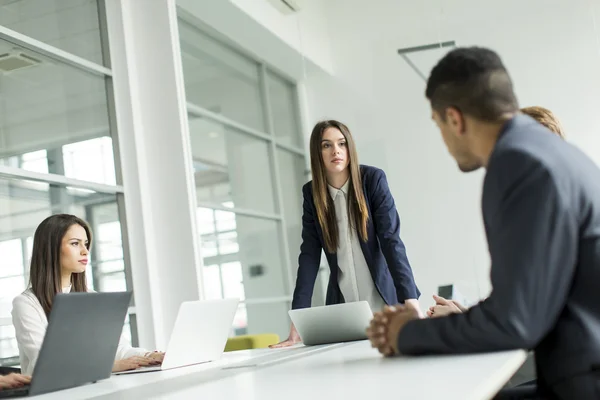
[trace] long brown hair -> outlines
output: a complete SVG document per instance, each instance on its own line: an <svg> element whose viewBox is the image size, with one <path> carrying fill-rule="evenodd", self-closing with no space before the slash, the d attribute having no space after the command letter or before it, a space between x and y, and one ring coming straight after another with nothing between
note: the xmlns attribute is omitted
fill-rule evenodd
<svg viewBox="0 0 600 400"><path fill-rule="evenodd" d="M531 117L557 135L563 139L565 139L565 134L562 126L560 122L553 112L543 107L538 106L524 107L520 111L525 114Z"/></svg>
<svg viewBox="0 0 600 400"><path fill-rule="evenodd" d="M310 147L313 199L317 214L317 218L322 230L325 243L325 250L331 253L336 253L339 242L339 235L334 204L327 187L326 172L322 155L322 138L325 131L329 128L338 129L345 137L348 151L350 179L348 194L348 210L349 220L352 228L356 229L360 238L365 243L368 239L367 229L368 213L366 201L362 189L362 181L355 143L348 127L339 121L331 120L326 120L317 123L313 129L310 140Z"/></svg>
<svg viewBox="0 0 600 400"><path fill-rule="evenodd" d="M30 269L30 286L33 293L39 301L46 315L49 316L55 295L62 292L62 280L60 258L63 238L71 226L80 225L86 232L88 238L87 249L91 249L92 238L91 231L87 223L74 215L64 214L56 214L45 219L36 229L34 236ZM71 292L87 292L87 288L85 272L71 275Z"/></svg>

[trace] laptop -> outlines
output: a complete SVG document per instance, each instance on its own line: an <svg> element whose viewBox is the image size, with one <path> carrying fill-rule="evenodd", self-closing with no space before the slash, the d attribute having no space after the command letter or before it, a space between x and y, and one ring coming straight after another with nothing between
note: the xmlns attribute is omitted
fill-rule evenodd
<svg viewBox="0 0 600 400"><path fill-rule="evenodd" d="M131 295L131 291L121 293L60 293L55 296L49 322L33 373L30 385L19 388L0 390L0 398L27 396L33 396L75 387L105 379L110 378Z"/></svg>
<svg viewBox="0 0 600 400"><path fill-rule="evenodd" d="M373 315L372 311L367 301L354 302L292 310L289 311L289 315L299 334L302 340L305 345L315 345L344 342L367 339L366 329L369 325Z"/></svg>
<svg viewBox="0 0 600 400"><path fill-rule="evenodd" d="M167 347L162 365L144 367L134 370L114 373L117 375L165 370L219 360L224 351L227 340L233 324L234 317L238 307L239 299L219 299L217 300L183 302L180 306L171 336Z"/></svg>

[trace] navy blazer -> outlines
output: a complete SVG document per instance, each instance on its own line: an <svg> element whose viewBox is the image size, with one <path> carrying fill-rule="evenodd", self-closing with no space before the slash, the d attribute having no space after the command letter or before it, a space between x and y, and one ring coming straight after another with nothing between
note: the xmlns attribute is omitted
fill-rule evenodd
<svg viewBox="0 0 600 400"><path fill-rule="evenodd" d="M417 299L420 293L415 283L411 267L407 258L405 247L400 237L400 219L383 170L371 166L361 165L362 184L369 215L367 227L368 239L366 243L359 239L365 259L376 287L385 303L390 305L402 303L407 299ZM303 241L300 250L299 265L292 305L292 309L306 308L310 307L315 282L320 264L322 250L324 246L323 233L317 218L312 192L312 181L302 187L303 196L302 237ZM344 302L339 288L337 254L325 252L331 272L326 297L326 304L336 304Z"/></svg>

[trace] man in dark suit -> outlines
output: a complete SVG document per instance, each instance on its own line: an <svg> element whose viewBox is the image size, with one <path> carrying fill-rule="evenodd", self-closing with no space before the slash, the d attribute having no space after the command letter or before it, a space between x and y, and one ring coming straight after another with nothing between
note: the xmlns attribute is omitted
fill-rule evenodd
<svg viewBox="0 0 600 400"><path fill-rule="evenodd" d="M397 306L376 314L367 332L373 345L386 355L401 353L410 355L474 353L523 348L535 350L539 397L553 399L579 399L598 398L600 391L600 301L596 288L600 279L600 170L586 155L525 115L521 115L509 75L497 54L483 48L459 48L448 53L433 69L427 85L426 95L431 104L433 117L451 154L462 171L467 172L483 167L487 169L483 190L482 205L485 229L492 263L491 274L492 292L488 298L463 313L440 318L419 320L411 307Z"/></svg>

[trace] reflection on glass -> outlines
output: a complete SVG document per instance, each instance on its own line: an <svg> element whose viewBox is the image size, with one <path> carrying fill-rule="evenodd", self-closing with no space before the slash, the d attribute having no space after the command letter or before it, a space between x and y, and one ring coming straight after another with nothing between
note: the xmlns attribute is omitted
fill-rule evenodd
<svg viewBox="0 0 600 400"><path fill-rule="evenodd" d="M17 343L16 341L14 328L11 324L9 325L0 326L0 362L5 365L11 364L9 365L17 364L19 361L19 355Z"/></svg>
<svg viewBox="0 0 600 400"><path fill-rule="evenodd" d="M123 292L127 290L125 277L124 272L120 272L116 273L106 274L102 277L102 282L101 284L103 292Z"/></svg>
<svg viewBox="0 0 600 400"><path fill-rule="evenodd" d="M236 228L235 214L233 212L229 212L220 210L215 210L215 214L216 224L217 230L221 232L231 230L235 230Z"/></svg>
<svg viewBox="0 0 600 400"><path fill-rule="evenodd" d="M212 257L218 255L218 251L217 242L214 235L206 235L202 236L202 256L206 258L207 257Z"/></svg>
<svg viewBox="0 0 600 400"><path fill-rule="evenodd" d="M247 313L246 304L242 303L238 304L238 309L235 315L233 325L233 335L243 335L247 334L247 324L248 326L247 317Z"/></svg>
<svg viewBox="0 0 600 400"><path fill-rule="evenodd" d="M96 0L14 0L0 2L0 25L48 44L55 47L99 64L103 64L99 24L98 5Z"/></svg>
<svg viewBox="0 0 600 400"><path fill-rule="evenodd" d="M251 304L246 304L247 312L247 334L273 333L278 334L280 338L285 338L288 336L290 325L288 314L290 307L290 302L272 302L274 303Z"/></svg>
<svg viewBox="0 0 600 400"><path fill-rule="evenodd" d="M94 205L87 205L85 210L88 223L90 224L94 236L93 246L91 254L91 275L93 278L93 286L97 291L110 292L127 290L124 270L123 247L121 231L121 226L118 214L118 208L113 194L113 200L108 202L99 202Z"/></svg>
<svg viewBox="0 0 600 400"><path fill-rule="evenodd" d="M235 121L260 131L265 131L264 114L260 92L258 64L220 43L183 21L179 19L179 29L183 68L187 101L215 113L221 114Z"/></svg>
<svg viewBox="0 0 600 400"><path fill-rule="evenodd" d="M245 297L242 274L242 267L240 262L236 261L222 264L221 269L222 278L223 284L223 293L225 298L238 298L243 301Z"/></svg>
<svg viewBox="0 0 600 400"><path fill-rule="evenodd" d="M42 173L49 173L48 167L47 152L46 150L33 151L35 152L24 153L21 157L21 168L25 170Z"/></svg>
<svg viewBox="0 0 600 400"><path fill-rule="evenodd" d="M209 300L215 299L219 299L223 298L222 296L221 281L220 276L219 265L209 265L204 267L203 271L204 290L205 294L205 298Z"/></svg>
<svg viewBox="0 0 600 400"><path fill-rule="evenodd" d="M239 252L239 245L237 241L237 232L233 231L222 233L218 234L218 242L219 250L220 254L231 254Z"/></svg>
<svg viewBox="0 0 600 400"><path fill-rule="evenodd" d="M270 147L266 141L247 135L204 118L198 118L190 115L189 122L197 199L201 203L213 203L227 206L233 203L236 207L268 212L275 212L275 207L272 172L270 168ZM234 219L230 217L231 222L224 218L220 218L221 224L232 224ZM216 213L228 213L223 210Z"/></svg>
<svg viewBox="0 0 600 400"><path fill-rule="evenodd" d="M278 224L274 221L236 215L235 231L223 231L218 228L218 219L215 223L218 241L213 233L201 235L202 256L204 261L204 265L219 267L220 285L225 296L248 298L275 297L285 295L284 276L285 264L282 260L282 252Z"/></svg>
<svg viewBox="0 0 600 400"><path fill-rule="evenodd" d="M234 214L235 220L234 230L230 231L218 229L220 219L211 217L206 208L200 208L198 212L199 220L211 221L212 226L205 225L200 228L202 232L212 232L207 234L201 234L202 254L204 260L203 277L205 294L208 299L228 297L235 297L243 300L285 296L286 291L284 280L285 274L283 270L285 266L282 254L278 222ZM246 308L238 312L237 318L245 323L246 319ZM240 323L236 333L245 332L245 326ZM220 239L215 241L215 235Z"/></svg>
<svg viewBox="0 0 600 400"><path fill-rule="evenodd" d="M242 267L245 297L249 299L284 296L286 295L285 276L281 238L279 227L279 222L237 215L236 219L237 225L237 239L239 246L238 260Z"/></svg>
<svg viewBox="0 0 600 400"><path fill-rule="evenodd" d="M2 255L2 268L0 268L0 278L7 278L13 276L22 274L23 257L22 248L22 241L19 239L8 240L0 241L0 255ZM4 290L0 289L0 293L5 293Z"/></svg>
<svg viewBox="0 0 600 400"><path fill-rule="evenodd" d="M197 209L197 223L200 235L203 235L216 232L215 231L214 214L214 210L207 208L203 208L201 207Z"/></svg>
<svg viewBox="0 0 600 400"><path fill-rule="evenodd" d="M98 182L112 185L116 184L112 140L110 137L102 137L64 145L62 148L65 176L86 181Z"/></svg>
<svg viewBox="0 0 600 400"><path fill-rule="evenodd" d="M276 138L278 143L293 146L299 148L302 146L302 137L300 133L300 124L298 116L298 103L296 97L296 90L293 84L270 72L268 74L268 86L271 111Z"/></svg>
<svg viewBox="0 0 600 400"><path fill-rule="evenodd" d="M280 178L285 184L282 193L286 226L288 237L290 264L294 275L297 268L297 262L302 241L301 236L302 228L301 221L303 209L302 208L303 199L302 192L302 186L306 183L307 179L304 174L305 166L304 157L298 155L289 151L277 149Z"/></svg>
<svg viewBox="0 0 600 400"><path fill-rule="evenodd" d="M57 174L88 181L109 184L115 184L115 175L112 143L109 130L106 87L104 78L80 70L36 54L28 50L20 49L23 54L36 58L39 62L32 65L12 70L9 74L2 74L2 83L0 87L0 108L4 111L0 120L0 164L36 172ZM0 54L13 52L14 45L0 39Z"/></svg>

